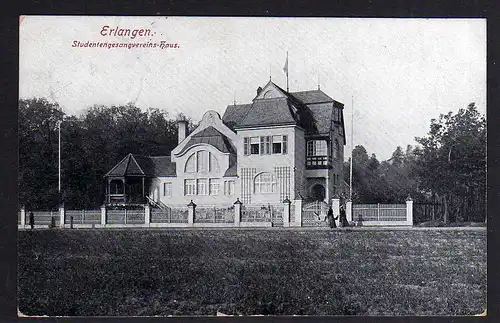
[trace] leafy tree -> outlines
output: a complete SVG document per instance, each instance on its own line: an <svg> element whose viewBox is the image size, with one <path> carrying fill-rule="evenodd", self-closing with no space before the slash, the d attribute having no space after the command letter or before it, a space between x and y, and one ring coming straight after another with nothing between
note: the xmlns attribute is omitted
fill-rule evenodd
<svg viewBox="0 0 500 323"><path fill-rule="evenodd" d="M58 194L58 135L57 122L61 119L61 155L62 199L69 208L83 208L98 207L103 201L105 189L103 176L117 163L129 153L155 156L168 155L177 144L177 120L181 118L188 121L188 129L194 129L192 120L181 115L171 119L167 112L152 108L143 111L132 104L121 106L111 106L95 105L87 109L79 116L67 116L62 112L57 103L51 103L44 99L20 99L19 104L19 117L20 169L19 173L20 203L31 209L45 209L56 208L60 198Z"/></svg>
<svg viewBox="0 0 500 323"><path fill-rule="evenodd" d="M420 188L430 194L435 194L445 204L445 221L465 221L485 219L485 194L486 172L486 122L484 116L480 115L474 103L470 103L466 109L462 108L455 114L441 114L438 120L432 118L429 132L427 136L415 139L422 145L422 150L418 152L416 173L420 184Z"/></svg>
<svg viewBox="0 0 500 323"><path fill-rule="evenodd" d="M18 175L19 193L19 202L30 208L39 208L50 209L57 208L60 199L58 191L58 122L64 118L64 114L57 103L52 103L44 99L32 98L19 101L19 171Z"/></svg>

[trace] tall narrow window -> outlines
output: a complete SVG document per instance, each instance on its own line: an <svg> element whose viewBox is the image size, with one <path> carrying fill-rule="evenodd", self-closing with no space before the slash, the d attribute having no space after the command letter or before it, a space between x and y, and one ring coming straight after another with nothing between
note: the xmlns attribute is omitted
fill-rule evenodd
<svg viewBox="0 0 500 323"><path fill-rule="evenodd" d="M185 179L184 186L184 194L187 195L196 195L196 184L194 179Z"/></svg>
<svg viewBox="0 0 500 323"><path fill-rule="evenodd" d="M169 197L173 196L172 195L172 182L165 182L164 185L164 196Z"/></svg>
<svg viewBox="0 0 500 323"><path fill-rule="evenodd" d="M281 154L282 152L282 138L284 138L280 135L276 136L272 136L272 140L273 154Z"/></svg>
<svg viewBox="0 0 500 323"><path fill-rule="evenodd" d="M265 154L270 154L271 152L271 147L270 149L271 143L270 145L271 140L269 139L272 137L268 136L263 137L265 138Z"/></svg>
<svg viewBox="0 0 500 323"><path fill-rule="evenodd" d="M229 180L224 182L224 194L227 195L233 195L235 191L234 192L235 181L233 180Z"/></svg>
<svg viewBox="0 0 500 323"><path fill-rule="evenodd" d="M244 137L244 155L246 156L250 154L250 138L248 137Z"/></svg>
<svg viewBox="0 0 500 323"><path fill-rule="evenodd" d="M219 179L209 179L209 195L218 195L219 193Z"/></svg>
<svg viewBox="0 0 500 323"><path fill-rule="evenodd" d="M197 194L200 195L206 195L208 194L208 190L207 179L197 179Z"/></svg>
<svg viewBox="0 0 500 323"><path fill-rule="evenodd" d="M287 135L283 135L283 146L282 148L283 154L287 154L288 149L287 148L288 139L287 141Z"/></svg>
<svg viewBox="0 0 500 323"><path fill-rule="evenodd" d="M208 151L198 151L197 154L197 172L202 173L207 173L208 171L208 162L209 164L208 157Z"/></svg>
<svg viewBox="0 0 500 323"><path fill-rule="evenodd" d="M253 155L257 155L260 153L259 148L260 138L258 137L252 137L250 138L250 142L251 154Z"/></svg>
<svg viewBox="0 0 500 323"><path fill-rule="evenodd" d="M210 172L219 172L220 170L219 164L217 159L214 154L210 153L209 154L210 158L209 162L209 166Z"/></svg>
<svg viewBox="0 0 500 323"><path fill-rule="evenodd" d="M195 157L196 159L194 152L188 159L186 162L185 167L185 172L188 173L192 173L196 172L195 163Z"/></svg>

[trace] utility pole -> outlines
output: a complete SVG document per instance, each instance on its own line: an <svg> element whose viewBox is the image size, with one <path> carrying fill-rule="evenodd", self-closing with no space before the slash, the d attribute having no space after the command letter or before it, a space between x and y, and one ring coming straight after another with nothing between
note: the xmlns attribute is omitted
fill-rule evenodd
<svg viewBox="0 0 500 323"><path fill-rule="evenodd" d="M58 187L59 197L61 197L61 125L62 121L60 119L57 123L58 129Z"/></svg>
<svg viewBox="0 0 500 323"><path fill-rule="evenodd" d="M353 145L354 124L353 119L354 121L354 112L353 95L352 97L351 104L352 108L351 125L351 152L350 171L350 177L349 194L349 198L352 202L352 194L353 178L352 174L353 166L353 152L354 148Z"/></svg>

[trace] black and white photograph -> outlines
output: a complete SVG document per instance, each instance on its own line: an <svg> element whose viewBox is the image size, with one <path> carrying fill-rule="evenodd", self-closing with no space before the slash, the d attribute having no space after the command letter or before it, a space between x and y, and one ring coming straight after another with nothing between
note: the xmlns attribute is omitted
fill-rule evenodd
<svg viewBox="0 0 500 323"><path fill-rule="evenodd" d="M26 15L19 17L18 185L17 244L18 252L17 291L18 317L331 316L487 316L486 115L486 18L361 18Z"/></svg>

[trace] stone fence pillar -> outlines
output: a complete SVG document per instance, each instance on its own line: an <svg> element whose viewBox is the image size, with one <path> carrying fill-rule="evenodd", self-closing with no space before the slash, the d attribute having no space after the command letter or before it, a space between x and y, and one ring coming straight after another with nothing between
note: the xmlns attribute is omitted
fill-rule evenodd
<svg viewBox="0 0 500 323"><path fill-rule="evenodd" d="M196 204L195 204L192 199L188 205L187 204L188 208L188 225L189 225L193 226L194 222L195 212Z"/></svg>
<svg viewBox="0 0 500 323"><path fill-rule="evenodd" d="M151 218L151 209L149 203L146 203L144 207L145 219L145 225L149 227Z"/></svg>
<svg viewBox="0 0 500 323"><path fill-rule="evenodd" d="M101 207L101 225L104 227L106 224L106 207L107 206L103 205Z"/></svg>
<svg viewBox="0 0 500 323"><path fill-rule="evenodd" d="M21 206L20 212L21 214L21 222L20 224L24 227L26 224L26 213L25 206Z"/></svg>
<svg viewBox="0 0 500 323"><path fill-rule="evenodd" d="M301 218L302 212L302 200L300 199L296 199L295 201L294 199L295 207L295 221L294 226L298 226L301 227L302 225L302 216Z"/></svg>
<svg viewBox="0 0 500 323"><path fill-rule="evenodd" d="M241 202L238 197L235 203L234 201L234 213L235 211L234 218L234 226L240 226L241 218L241 208L242 202Z"/></svg>
<svg viewBox="0 0 500 323"><path fill-rule="evenodd" d="M290 227L290 217L291 201L290 201L287 196L286 198L283 202L284 206L283 219L283 227Z"/></svg>
<svg viewBox="0 0 500 323"><path fill-rule="evenodd" d="M60 228L64 228L65 224L65 212L64 203L59 206L59 214L60 218L59 225Z"/></svg>
<svg viewBox="0 0 500 323"><path fill-rule="evenodd" d="M349 199L346 203L346 217L348 222L352 222L353 221L352 210L352 201L350 200Z"/></svg>
<svg viewBox="0 0 500 323"><path fill-rule="evenodd" d="M406 200L406 221L408 225L412 225L413 227L413 201L409 196Z"/></svg>

